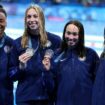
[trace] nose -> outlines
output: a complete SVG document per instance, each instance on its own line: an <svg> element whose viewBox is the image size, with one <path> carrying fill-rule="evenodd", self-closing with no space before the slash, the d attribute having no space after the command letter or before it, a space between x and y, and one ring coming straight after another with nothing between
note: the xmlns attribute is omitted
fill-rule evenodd
<svg viewBox="0 0 105 105"><path fill-rule="evenodd" d="M70 39L74 39L74 35L70 34L72 35L68 35L67 38Z"/></svg>
<svg viewBox="0 0 105 105"><path fill-rule="evenodd" d="M33 21L35 20L34 16L32 16L30 20Z"/></svg>

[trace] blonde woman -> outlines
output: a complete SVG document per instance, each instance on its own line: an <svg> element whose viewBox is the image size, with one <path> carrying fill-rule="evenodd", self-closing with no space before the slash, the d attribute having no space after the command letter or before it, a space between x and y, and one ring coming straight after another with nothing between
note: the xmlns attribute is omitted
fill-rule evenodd
<svg viewBox="0 0 105 105"><path fill-rule="evenodd" d="M46 32L45 27L45 21L43 12L41 8L37 5L33 5L28 8L27 9L25 13L25 29L22 37L18 38L15 42L15 45L11 54L11 58L9 66L10 66L10 75L11 79L16 80L18 80L18 83L16 93L16 104L19 105L49 105L49 93L45 82L47 76L49 79L49 82L52 79L50 77L51 73L52 72L47 72L44 68L41 61L42 61L44 55L46 50L48 49L52 49L52 51L54 51L58 48L59 48L61 40L60 37L57 36L48 32ZM53 82L51 82L52 83L48 82L48 85L54 85L53 84ZM52 87L54 86L50 86Z"/></svg>

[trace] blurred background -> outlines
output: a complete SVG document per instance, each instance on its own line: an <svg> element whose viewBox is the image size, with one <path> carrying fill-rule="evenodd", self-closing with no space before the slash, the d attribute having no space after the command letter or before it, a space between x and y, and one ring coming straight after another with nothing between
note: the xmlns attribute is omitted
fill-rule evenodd
<svg viewBox="0 0 105 105"><path fill-rule="evenodd" d="M8 23L6 31L9 36L15 39L16 38L22 35L24 28L24 17L26 8L33 3L38 4L42 7L45 15L46 21L46 30L57 34L58 35L62 36L63 29L66 22L72 19L76 19L80 20L83 24L85 29L85 34L86 34L85 38L86 42L85 45L91 47L96 50L99 55L102 51L103 47L103 35L105 20L105 0L0 0L0 4L3 5L6 10L8 14Z"/></svg>

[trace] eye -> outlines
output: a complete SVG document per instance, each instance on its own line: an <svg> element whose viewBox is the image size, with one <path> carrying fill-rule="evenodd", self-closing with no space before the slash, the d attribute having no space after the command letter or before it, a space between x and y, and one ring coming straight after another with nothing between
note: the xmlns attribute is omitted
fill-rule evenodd
<svg viewBox="0 0 105 105"><path fill-rule="evenodd" d="M75 36L78 35L78 32L72 32L69 31L65 32L69 35L71 35L71 34Z"/></svg>
<svg viewBox="0 0 105 105"><path fill-rule="evenodd" d="M71 33L75 36L79 34L76 32Z"/></svg>
<svg viewBox="0 0 105 105"><path fill-rule="evenodd" d="M38 16L37 15L33 15L34 18L38 18Z"/></svg>
<svg viewBox="0 0 105 105"><path fill-rule="evenodd" d="M70 31L65 32L69 35L72 34Z"/></svg>
<svg viewBox="0 0 105 105"><path fill-rule="evenodd" d="M27 15L27 18L31 18L31 15Z"/></svg>

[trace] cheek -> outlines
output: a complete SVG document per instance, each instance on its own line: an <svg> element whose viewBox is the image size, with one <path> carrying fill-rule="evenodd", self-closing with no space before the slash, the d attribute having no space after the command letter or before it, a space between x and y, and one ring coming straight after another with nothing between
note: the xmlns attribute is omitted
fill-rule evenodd
<svg viewBox="0 0 105 105"><path fill-rule="evenodd" d="M5 26L7 26L7 22L6 21Z"/></svg>
<svg viewBox="0 0 105 105"><path fill-rule="evenodd" d="M27 25L30 25L30 21L28 19L26 22Z"/></svg>
<svg viewBox="0 0 105 105"><path fill-rule="evenodd" d="M7 26L7 22L5 22L4 25L5 28Z"/></svg>
<svg viewBox="0 0 105 105"><path fill-rule="evenodd" d="M27 21L26 24L27 28L30 28L30 24L31 25L29 21Z"/></svg>
<svg viewBox="0 0 105 105"><path fill-rule="evenodd" d="M65 38L69 38L71 36L66 34L64 36Z"/></svg>
<svg viewBox="0 0 105 105"><path fill-rule="evenodd" d="M6 22L1 22L0 25L2 26L6 26Z"/></svg>
<svg viewBox="0 0 105 105"><path fill-rule="evenodd" d="M30 19L26 18L26 22L25 20L26 24L30 23Z"/></svg>
<svg viewBox="0 0 105 105"><path fill-rule="evenodd" d="M75 39L79 40L79 36L77 36L73 38L75 38Z"/></svg>
<svg viewBox="0 0 105 105"><path fill-rule="evenodd" d="M34 21L39 21L41 19L37 18L34 18Z"/></svg>

